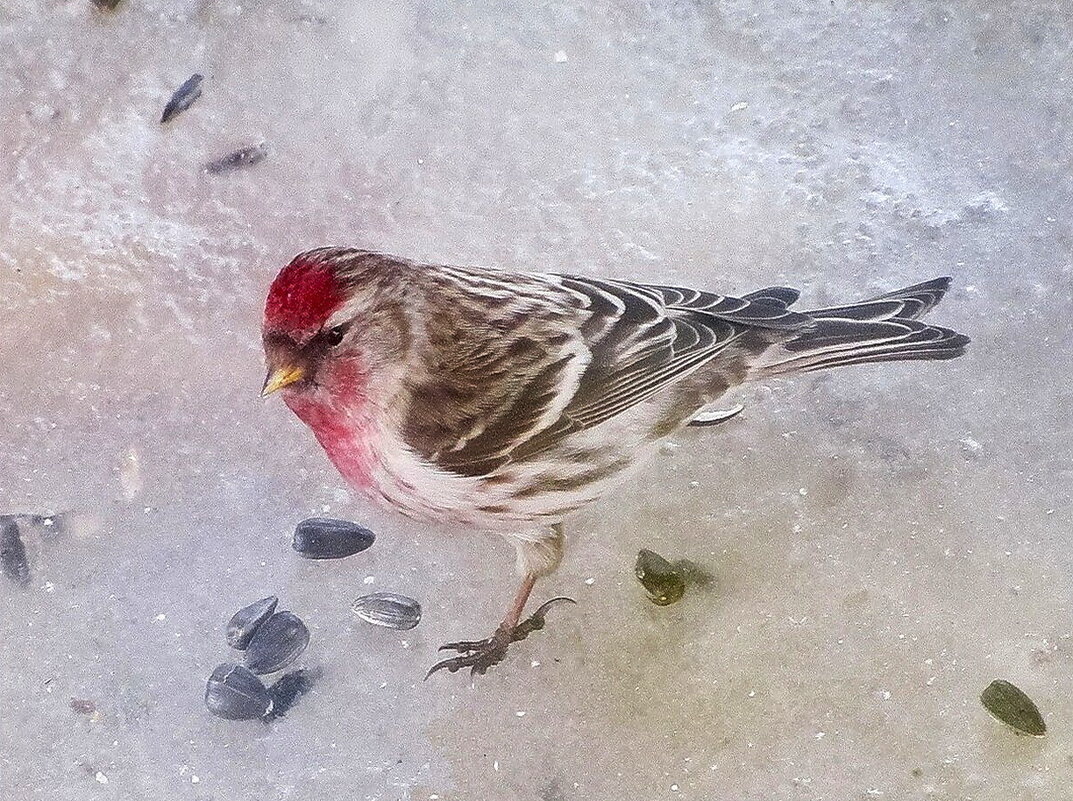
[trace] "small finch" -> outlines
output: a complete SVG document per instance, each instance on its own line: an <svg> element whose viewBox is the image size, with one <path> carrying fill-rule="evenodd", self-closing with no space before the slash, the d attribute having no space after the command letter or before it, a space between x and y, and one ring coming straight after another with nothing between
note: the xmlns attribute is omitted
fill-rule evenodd
<svg viewBox="0 0 1073 801"><path fill-rule="evenodd" d="M362 493L407 516L499 532L515 545L522 583L501 625L486 639L444 645L459 654L432 667L483 673L503 659L510 644L543 627L547 603L524 621L521 615L536 581L556 570L564 552L563 518L617 486L658 449L660 442L691 422L713 422L710 407L732 386L783 374L880 361L950 359L965 353L967 336L919 321L945 294L951 279L940 278L850 305L800 312L790 310L799 292L783 286L764 289L737 298L691 289L574 276L426 265L374 252L324 247L297 255L273 280L265 306L262 337L268 367L263 396L280 390L286 404L311 430L343 477Z"/></svg>

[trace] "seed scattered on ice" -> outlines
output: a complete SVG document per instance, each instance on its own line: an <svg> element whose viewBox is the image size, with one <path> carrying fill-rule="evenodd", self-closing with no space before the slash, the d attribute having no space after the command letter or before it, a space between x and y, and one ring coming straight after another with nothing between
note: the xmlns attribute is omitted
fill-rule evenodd
<svg viewBox="0 0 1073 801"><path fill-rule="evenodd" d="M981 703L992 716L1014 729L1017 733L1040 737L1046 733L1046 725L1035 703L1021 690L1010 682L999 679L991 682L980 696Z"/></svg>
<svg viewBox="0 0 1073 801"><path fill-rule="evenodd" d="M210 712L218 717L230 720L244 720L261 718L272 712L273 702L271 696L259 678L246 668L232 663L223 663L216 668L207 681L205 695L205 703Z"/></svg>
<svg viewBox="0 0 1073 801"><path fill-rule="evenodd" d="M225 638L229 645L238 650L245 650L262 624L275 612L279 599L275 596L268 596L244 607L236 612L227 623L225 630Z"/></svg>
<svg viewBox="0 0 1073 801"><path fill-rule="evenodd" d="M738 102L733 105L730 110L733 112L739 112L748 109L748 102Z"/></svg>
<svg viewBox="0 0 1073 801"><path fill-rule="evenodd" d="M257 164L265 159L267 155L267 150L264 144L260 143L242 148L213 161L206 165L205 170L211 174L218 175Z"/></svg>
<svg viewBox="0 0 1073 801"><path fill-rule="evenodd" d="M644 588L652 602L661 606L672 604L681 599L685 590L685 581L680 570L658 554L647 549L640 549L635 564L635 575Z"/></svg>
<svg viewBox="0 0 1073 801"><path fill-rule="evenodd" d="M310 640L310 632L301 619L290 611L274 613L257 628L248 644L245 655L245 666L255 674L262 675L275 672L292 664L306 649Z"/></svg>
<svg viewBox="0 0 1073 801"><path fill-rule="evenodd" d="M421 618L421 608L419 603L414 599L404 595L388 592L379 592L357 598L352 605L352 611L361 619L375 625L401 630L408 630L417 626Z"/></svg>
<svg viewBox="0 0 1073 801"><path fill-rule="evenodd" d="M201 95L201 85L204 77L196 72L182 84L173 94L167 103L163 111L160 122L163 124L168 122L190 107Z"/></svg>
<svg viewBox="0 0 1073 801"><path fill-rule="evenodd" d="M371 547L375 540L375 534L368 529L350 521L327 518L310 518L299 523L294 532L292 544L293 549L307 559L332 559L343 558L354 555Z"/></svg>

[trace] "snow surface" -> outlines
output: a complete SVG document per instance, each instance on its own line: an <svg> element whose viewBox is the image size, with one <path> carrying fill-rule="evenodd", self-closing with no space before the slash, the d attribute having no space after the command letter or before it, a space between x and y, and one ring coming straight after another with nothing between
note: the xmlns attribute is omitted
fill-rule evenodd
<svg viewBox="0 0 1073 801"><path fill-rule="evenodd" d="M34 579L25 590L0 577L0 797L7 799L317 799L623 799L1027 799L1064 797L1073 781L1073 629L1071 253L1073 249L1073 7L1066 1L501 2L126 0L110 15L81 0L0 1L0 404L0 512L72 511L71 532L54 538L27 531ZM260 400L259 308L270 277L299 249L331 243L369 246L424 260L577 271L743 292L776 283L803 288L803 306L849 300L948 273L957 284L934 318L974 337L970 355L952 363L873 366L789 379L740 393L747 410L725 426L686 432L633 484L570 522L568 558L534 597L576 597L487 677L424 675L442 641L488 634L513 591L512 550L497 539L461 531L433 531L377 512L350 495L309 434L278 401ZM206 676L228 655L222 626L238 607L272 592L314 632L302 664L324 670L313 692L272 725L214 720L201 703ZM324 513L355 518L379 532L375 548L340 563L304 563L288 549L294 523ZM699 563L716 581L667 609L650 605L631 573L639 547ZM977 696L997 676L1011 680L1035 698L1051 729L1044 739L1017 738L985 713ZM411 633L372 628L348 613L354 596L382 589L420 598L425 618ZM158 120L169 94L194 72L204 73L203 98L165 127ZM208 176L201 166L237 148L264 141L268 159L243 171Z"/></svg>

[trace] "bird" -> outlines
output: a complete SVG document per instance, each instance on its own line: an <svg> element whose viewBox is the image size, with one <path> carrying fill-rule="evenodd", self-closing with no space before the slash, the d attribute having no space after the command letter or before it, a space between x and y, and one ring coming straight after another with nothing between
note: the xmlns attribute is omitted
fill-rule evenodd
<svg viewBox="0 0 1073 801"><path fill-rule="evenodd" d="M847 305L797 311L798 290L776 285L737 297L702 290L572 274L427 264L371 250L326 246L300 253L281 269L268 288L261 334L267 368L262 397L276 393L311 431L343 478L367 498L408 517L501 534L515 546L520 585L500 625L486 638L444 644L454 655L433 665L425 678L442 669L482 674L505 658L508 646L543 628L553 599L521 619L536 582L559 567L565 547L564 519L627 480L658 450L661 443L687 425L718 423L717 402L731 387L784 375L875 362L952 359L966 352L968 336L921 320L945 295L952 279L938 278Z"/></svg>

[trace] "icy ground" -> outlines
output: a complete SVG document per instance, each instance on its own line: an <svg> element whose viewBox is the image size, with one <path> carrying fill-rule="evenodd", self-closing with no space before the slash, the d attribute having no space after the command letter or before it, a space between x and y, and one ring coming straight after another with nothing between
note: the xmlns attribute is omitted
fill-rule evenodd
<svg viewBox="0 0 1073 801"><path fill-rule="evenodd" d="M537 2L124 0L115 14L96 12L88 0L0 0L0 512L74 511L78 523L63 537L27 535L33 574L27 589L0 577L0 799L447 800L1065 799L1073 782L1073 583L1071 270L1073 7L1066 1ZM779 282L803 288L803 306L849 300L946 273L957 283L934 317L973 336L971 354L953 363L872 366L790 379L744 392L745 414L721 428L686 432L633 485L570 522L568 559L535 595L578 598L473 687L462 674L421 681L441 641L488 634L513 590L508 546L470 531L434 531L378 513L350 495L309 435L279 402L260 400L259 306L273 273L301 248L336 243L380 248L420 259L606 274L744 292ZM237 607L273 592L314 631L303 664L324 670L316 690L270 726L213 719L201 703L205 677L228 656L221 627ZM322 511L366 522L380 534L375 548L337 564L302 563L288 548L294 522ZM700 563L717 580L669 608L651 606L631 574L639 547ZM1050 727L1044 739L1019 738L984 713L977 695L996 676L1014 681L1037 701ZM350 617L350 600L373 589L405 592L422 600L426 616L414 632L375 630ZM165 127L157 121L171 91L194 72L206 74L203 98ZM262 140L266 161L223 176L202 173L205 162Z"/></svg>

